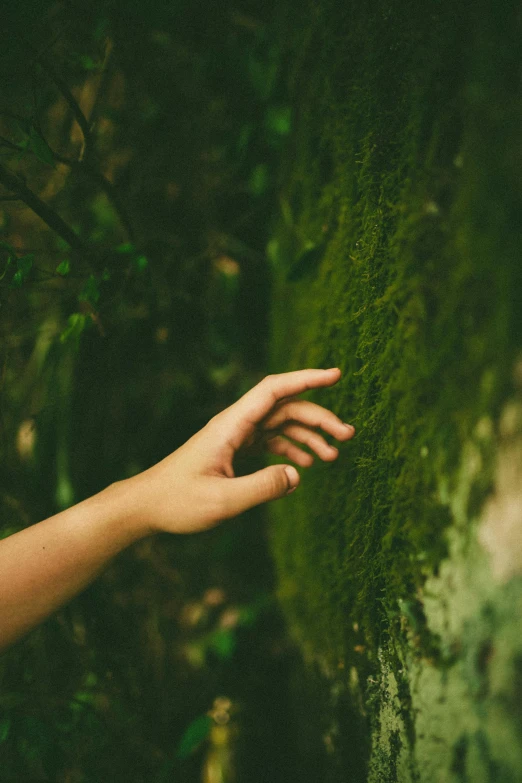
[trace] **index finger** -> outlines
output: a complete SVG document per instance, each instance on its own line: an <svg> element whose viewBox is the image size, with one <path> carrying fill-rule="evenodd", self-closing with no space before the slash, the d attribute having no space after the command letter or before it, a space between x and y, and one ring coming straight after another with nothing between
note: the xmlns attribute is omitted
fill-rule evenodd
<svg viewBox="0 0 522 783"><path fill-rule="evenodd" d="M234 416L246 423L256 425L265 418L279 401L287 397L291 397L312 389L331 386L338 382L341 376L341 371L338 367L326 370L320 369L307 369L267 376L234 404L229 410L234 412Z"/></svg>

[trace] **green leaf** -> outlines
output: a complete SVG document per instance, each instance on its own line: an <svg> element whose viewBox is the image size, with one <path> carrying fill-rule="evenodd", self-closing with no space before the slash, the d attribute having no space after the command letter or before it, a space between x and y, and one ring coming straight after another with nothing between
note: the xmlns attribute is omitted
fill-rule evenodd
<svg viewBox="0 0 522 783"><path fill-rule="evenodd" d="M96 686L98 682L98 678L96 674L92 672L90 672L86 674L84 684L85 682L85 687L90 688L92 688Z"/></svg>
<svg viewBox="0 0 522 783"><path fill-rule="evenodd" d="M33 265L34 261L34 254L27 254L17 259L17 266L24 276L24 278L27 277Z"/></svg>
<svg viewBox="0 0 522 783"><path fill-rule="evenodd" d="M178 746L176 753L177 758L182 759L186 758L208 737L212 724L212 719L207 715L202 715L195 719L188 727L182 737Z"/></svg>
<svg viewBox="0 0 522 783"><path fill-rule="evenodd" d="M24 156L26 152L29 148L30 142L28 138L27 138L23 140L18 145L20 150L18 155L16 157L17 162L19 162Z"/></svg>
<svg viewBox="0 0 522 783"><path fill-rule="evenodd" d="M19 269L18 271L16 271L11 282L11 287L16 288L22 287L21 286L23 282L23 278L22 274Z"/></svg>
<svg viewBox="0 0 522 783"><path fill-rule="evenodd" d="M148 265L148 260L146 256L141 254L138 254L134 245L130 242L120 244L116 249L116 252L121 255L131 255L131 261L135 268L142 272Z"/></svg>
<svg viewBox="0 0 522 783"><path fill-rule="evenodd" d="M29 133L29 148L35 155L42 162L52 166L56 165L53 153L49 146L41 134L32 126Z"/></svg>
<svg viewBox="0 0 522 783"><path fill-rule="evenodd" d="M7 258L6 264L3 272L0 276L0 280L2 280L4 277L8 269L11 264L12 260L12 256L10 254Z"/></svg>
<svg viewBox="0 0 522 783"><path fill-rule="evenodd" d="M64 343L69 340L76 340L78 341L86 325L87 319L86 315L79 313L74 313L69 316L67 326L60 335L60 342Z"/></svg>
<svg viewBox="0 0 522 783"><path fill-rule="evenodd" d="M95 307L100 297L99 283L96 277L91 274L87 280L79 296L79 301L87 301L91 306Z"/></svg>
<svg viewBox="0 0 522 783"><path fill-rule="evenodd" d="M14 275L11 283L11 287L18 288L26 281L32 268L34 260L34 254L28 254L16 259L17 266L17 270Z"/></svg>
<svg viewBox="0 0 522 783"><path fill-rule="evenodd" d="M66 259L67 260L64 260L57 266L55 271L59 274L64 277L68 275L70 271L70 261Z"/></svg>
<svg viewBox="0 0 522 783"><path fill-rule="evenodd" d="M78 61L81 66L87 71L95 71L100 70L101 64L88 55L78 55Z"/></svg>
<svg viewBox="0 0 522 783"><path fill-rule="evenodd" d="M249 627L255 624L259 616L260 611L258 607L252 606L248 606L243 608L240 612L238 624L242 626Z"/></svg>
<svg viewBox="0 0 522 783"><path fill-rule="evenodd" d="M113 228L119 221L119 217L115 209L107 197L105 193L99 193L93 200L91 204L91 210L97 222L97 231L102 235L108 230Z"/></svg>
<svg viewBox="0 0 522 783"><path fill-rule="evenodd" d="M77 702L87 704L93 704L96 698L95 694L90 691L79 690L75 693L73 699Z"/></svg>
<svg viewBox="0 0 522 783"><path fill-rule="evenodd" d="M55 245L56 249L60 251L64 251L69 250L69 244L61 237L57 235L55 235Z"/></svg>
<svg viewBox="0 0 522 783"><path fill-rule="evenodd" d="M236 639L234 631L226 629L219 629L210 635L208 642L208 649L213 650L218 657L223 660L227 660L231 658L234 653L236 646Z"/></svg>

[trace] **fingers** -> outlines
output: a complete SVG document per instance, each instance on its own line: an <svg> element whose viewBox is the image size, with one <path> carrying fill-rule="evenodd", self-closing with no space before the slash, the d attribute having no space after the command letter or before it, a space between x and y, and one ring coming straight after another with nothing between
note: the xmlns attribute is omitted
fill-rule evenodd
<svg viewBox="0 0 522 783"><path fill-rule="evenodd" d="M268 376L248 392L236 403L228 409L232 416L252 425L256 424L266 417L277 403L285 398L297 395L311 389L331 386L338 382L341 376L341 372L337 367L328 370L314 369L307 369L276 375Z"/></svg>
<svg viewBox="0 0 522 783"><path fill-rule="evenodd" d="M293 400L279 406L263 423L264 428L268 430L281 428L287 422L296 422L314 428L318 427L339 440L344 441L353 437L355 430L352 425L345 424L332 412L312 402L301 400ZM309 443L298 437L294 438L304 443Z"/></svg>
<svg viewBox="0 0 522 783"><path fill-rule="evenodd" d="M224 487L226 491L226 501L223 507L223 518L229 518L237 515L256 505L285 496L299 484L299 475L296 469L291 466L278 465L268 467L246 476L232 479L217 479L217 481L224 482Z"/></svg>
<svg viewBox="0 0 522 783"><path fill-rule="evenodd" d="M305 427L295 424L286 426L282 431L282 434L307 446L313 451L324 461L331 461L336 459L339 453L338 449L327 442L323 436L316 432Z"/></svg>
<svg viewBox="0 0 522 783"><path fill-rule="evenodd" d="M334 446L330 445L320 434L303 426L295 424L291 424L282 429L282 434L309 447L313 451L324 461L333 461L338 457L339 453L338 449ZM310 467L313 463L313 457L308 453L283 437L276 436L266 441L266 449L270 452L279 456L282 456L302 467Z"/></svg>
<svg viewBox="0 0 522 783"><path fill-rule="evenodd" d="M302 467L310 467L314 461L312 456L294 444L282 437L274 437L267 442L266 447L268 451L276 455L284 457Z"/></svg>

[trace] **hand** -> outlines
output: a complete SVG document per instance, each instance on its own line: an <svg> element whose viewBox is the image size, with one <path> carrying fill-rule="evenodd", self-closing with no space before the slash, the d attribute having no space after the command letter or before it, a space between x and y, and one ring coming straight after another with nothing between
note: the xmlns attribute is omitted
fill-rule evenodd
<svg viewBox="0 0 522 783"><path fill-rule="evenodd" d="M312 456L284 437L307 445L323 460L333 461L339 453L314 430L318 427L343 442L354 435L353 427L344 424L331 412L310 402L293 398L306 390L336 384L341 374L339 369L319 370L308 369L265 378L233 405L213 418L205 427L174 453L148 470L132 478L111 485L101 492L37 524L28 527L0 541L0 649L12 643L87 586L119 552L145 535L161 531L186 533L204 530L257 504L284 496L297 487L300 476L291 465L275 465L246 476L234 477L233 459L240 449L257 444L304 467L312 464Z"/></svg>
<svg viewBox="0 0 522 783"><path fill-rule="evenodd" d="M285 457L303 468L313 464L313 456L286 438L308 446L323 461L334 461L339 452L315 430L319 428L341 441L349 440L355 433L353 426L344 423L332 412L316 404L294 398L306 390L334 385L342 377L339 369L306 369L278 375L268 376L232 405L211 419L207 425L181 447L150 469L126 481L133 495L133 510L149 533L161 531L187 533L205 530L260 503L279 498L294 490L301 480L297 471L292 465L274 465L246 476L235 477L233 464L235 456L240 450L262 444L269 452Z"/></svg>

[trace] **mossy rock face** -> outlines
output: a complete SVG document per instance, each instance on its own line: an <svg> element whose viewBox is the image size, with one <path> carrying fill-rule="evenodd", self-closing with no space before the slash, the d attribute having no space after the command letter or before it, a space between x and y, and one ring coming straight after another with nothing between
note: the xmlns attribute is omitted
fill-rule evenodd
<svg viewBox="0 0 522 783"><path fill-rule="evenodd" d="M339 721L325 735L325 780L494 782L522 780L522 488L522 261L522 145L522 18L513 0L457 5L442 1L357 4L323 0L310 7L289 37L294 128L281 186L281 213L267 251L273 265L272 370L340 366L344 376L337 386L313 397L356 426L356 437L342 448L336 465L314 465L293 497L274 506L273 547L278 569L280 598L306 659L321 671L326 691L349 698L355 721ZM356 726L357 750L350 765L351 725ZM335 713L332 699L323 700L321 709Z"/></svg>

